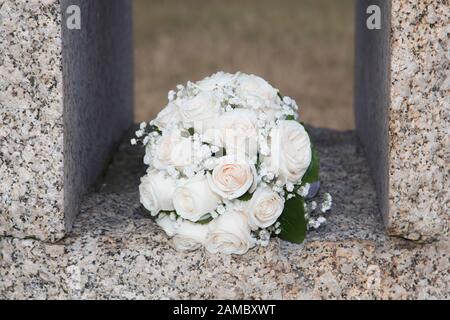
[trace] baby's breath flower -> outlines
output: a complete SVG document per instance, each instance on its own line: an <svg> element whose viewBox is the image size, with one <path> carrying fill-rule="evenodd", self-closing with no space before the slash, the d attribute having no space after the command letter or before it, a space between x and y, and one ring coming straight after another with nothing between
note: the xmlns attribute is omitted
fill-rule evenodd
<svg viewBox="0 0 450 320"><path fill-rule="evenodd" d="M302 197L306 197L308 195L310 187L310 185L311 184L307 183L305 185L300 187L297 192L297 194L301 196Z"/></svg>
<svg viewBox="0 0 450 320"><path fill-rule="evenodd" d="M139 130L135 132L136 137L141 138L144 134L144 130Z"/></svg>
<svg viewBox="0 0 450 320"><path fill-rule="evenodd" d="M289 182L287 182L286 185L286 189L288 192L292 192L294 190L294 186L293 183Z"/></svg>
<svg viewBox="0 0 450 320"><path fill-rule="evenodd" d="M332 205L332 197L329 193L325 193L324 196L324 200L322 204L321 205L321 212L324 213L330 210Z"/></svg>
<svg viewBox="0 0 450 320"><path fill-rule="evenodd" d="M176 94L174 90L172 90L168 92L168 99L169 101L173 101L175 98Z"/></svg>
<svg viewBox="0 0 450 320"><path fill-rule="evenodd" d="M325 223L327 221L325 217L321 216L319 217L318 217L317 221L321 224Z"/></svg>
<svg viewBox="0 0 450 320"><path fill-rule="evenodd" d="M216 153L220 151L220 148L217 146L214 145L210 147L211 151L211 152Z"/></svg>
<svg viewBox="0 0 450 320"><path fill-rule="evenodd" d="M224 205L219 205L216 210L218 214L224 214L226 210Z"/></svg>

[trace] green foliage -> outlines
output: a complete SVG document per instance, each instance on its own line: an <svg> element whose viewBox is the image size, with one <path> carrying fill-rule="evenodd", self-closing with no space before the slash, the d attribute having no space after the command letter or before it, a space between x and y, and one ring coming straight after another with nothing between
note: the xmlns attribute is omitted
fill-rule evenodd
<svg viewBox="0 0 450 320"><path fill-rule="evenodd" d="M279 237L284 240L295 243L302 243L305 239L307 227L307 222L305 218L304 205L304 200L300 196L296 196L286 201L283 212L279 219L281 231Z"/></svg>
<svg viewBox="0 0 450 320"><path fill-rule="evenodd" d="M212 221L213 219L210 215L208 218L201 220L200 220L195 223L201 224L203 225L208 223Z"/></svg>
<svg viewBox="0 0 450 320"><path fill-rule="evenodd" d="M295 119L294 115L290 115L286 116L285 120L295 120Z"/></svg>
<svg viewBox="0 0 450 320"><path fill-rule="evenodd" d="M277 94L279 98L283 100L283 97L279 91L278 92Z"/></svg>
<svg viewBox="0 0 450 320"><path fill-rule="evenodd" d="M319 180L319 175L320 161L319 156L315 147L313 143L311 141L311 147L312 157L311 162L305 174L302 179L302 186L306 183L313 183Z"/></svg>
<svg viewBox="0 0 450 320"><path fill-rule="evenodd" d="M252 194L248 192L245 193L245 194L238 198L238 200L244 201L248 201L251 200L252 196Z"/></svg>

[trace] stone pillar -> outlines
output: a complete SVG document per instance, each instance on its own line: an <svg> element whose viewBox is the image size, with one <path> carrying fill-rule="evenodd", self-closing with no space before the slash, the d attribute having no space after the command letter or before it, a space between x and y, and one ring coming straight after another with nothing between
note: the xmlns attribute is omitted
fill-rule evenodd
<svg viewBox="0 0 450 320"><path fill-rule="evenodd" d="M355 100L356 125L358 134L366 152L376 184L380 205L389 234L413 240L424 241L434 240L447 233L449 222L448 208L450 179L448 165L449 157L449 132L450 90L448 46L448 22L450 18L447 0L407 0L378 1L358 0L357 5ZM381 9L382 30L370 30L366 28L367 6L377 4Z"/></svg>
<svg viewBox="0 0 450 320"><path fill-rule="evenodd" d="M77 213L82 195L87 192L102 170L121 135L132 123L132 47L131 0L94 1L84 0L32 0L28 1L4 0L0 5L0 236L32 237L47 241L58 241L68 232ZM77 5L81 11L81 29L70 30L66 28L66 10L69 5Z"/></svg>

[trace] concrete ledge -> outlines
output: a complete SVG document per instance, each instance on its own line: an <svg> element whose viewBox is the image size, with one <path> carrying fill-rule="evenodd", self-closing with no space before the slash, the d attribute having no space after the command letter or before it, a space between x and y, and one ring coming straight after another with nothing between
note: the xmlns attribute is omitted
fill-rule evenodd
<svg viewBox="0 0 450 320"><path fill-rule="evenodd" d="M262 298L285 299L318 298L376 299L381 298L448 298L448 242L420 245L398 239L390 239L384 235L382 221L376 205L376 197L365 160L356 150L354 134L313 128L312 132L322 159L322 172L323 188L332 191L336 205L329 216L329 223L324 229L310 233L305 244L297 245L275 240L266 248L254 249L244 256L231 256L211 255L205 252L177 253L165 235L139 206L137 189L138 179L145 169L142 163L142 150L128 147L126 138L97 192L87 197L83 203L81 212L70 235L56 244L5 237L0 239L0 297L5 299L22 298L82 299L91 298L109 299L114 298L144 299L179 298Z"/></svg>

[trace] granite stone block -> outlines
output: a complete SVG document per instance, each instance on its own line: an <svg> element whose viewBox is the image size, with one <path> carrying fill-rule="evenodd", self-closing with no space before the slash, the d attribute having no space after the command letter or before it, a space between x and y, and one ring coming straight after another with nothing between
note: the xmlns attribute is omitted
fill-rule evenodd
<svg viewBox="0 0 450 320"><path fill-rule="evenodd" d="M448 164L450 158L449 139L450 95L448 43L449 37L448 22L450 18L447 1L392 0L394 1L357 1L356 69L355 90L355 107L357 132L366 152L377 188L379 202L389 234L419 241L431 241L447 235L449 226L450 172ZM382 30L365 29L366 9L369 4L378 4L382 10Z"/></svg>
<svg viewBox="0 0 450 320"><path fill-rule="evenodd" d="M5 0L0 2L0 167L0 235L13 235L19 237L36 237L42 239L59 239L64 235L66 227L64 213L64 142L63 99L62 46L60 5L58 1L31 1Z"/></svg>
<svg viewBox="0 0 450 320"><path fill-rule="evenodd" d="M62 51L64 110L64 155L64 173L65 177L64 192L64 207L67 228L71 226L79 209L79 205L84 194L89 191L95 180L105 167L106 162L111 159L111 150L115 150L123 134L133 123L133 68L132 13L130 0L110 0L106 1L78 0L61 0L62 11L70 5L80 6L82 21L82 30L70 30L64 27L62 33Z"/></svg>
<svg viewBox="0 0 450 320"><path fill-rule="evenodd" d="M82 195L87 192L104 167L123 132L132 125L133 91L131 0L99 1L33 0L29 1L1 0L0 6L0 235L13 236L21 238L30 237L48 241L58 241L68 232L79 209ZM79 6L81 11L81 30L68 30L65 23L66 9L69 4Z"/></svg>

